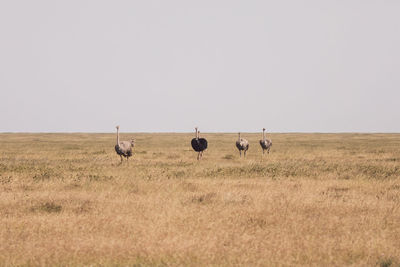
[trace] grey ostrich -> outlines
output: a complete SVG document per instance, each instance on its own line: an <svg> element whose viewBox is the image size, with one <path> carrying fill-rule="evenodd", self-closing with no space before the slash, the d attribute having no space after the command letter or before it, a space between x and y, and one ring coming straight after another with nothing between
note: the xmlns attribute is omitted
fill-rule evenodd
<svg viewBox="0 0 400 267"><path fill-rule="evenodd" d="M134 139L131 139L131 141L120 141L119 138L119 126L116 126L117 132L117 142L115 146L115 150L117 154L121 157L121 162L122 164L123 160L122 156L126 157L128 162L129 157L132 156L132 148L134 147L135 141Z"/></svg>
<svg viewBox="0 0 400 267"><path fill-rule="evenodd" d="M238 134L238 136L239 136L237 141L236 142L236 146L238 149L240 153L240 158L241 156L241 152L244 151L244 158L246 155L246 153L249 148L249 144L247 140L240 137L241 135L240 131Z"/></svg>
<svg viewBox="0 0 400 267"><path fill-rule="evenodd" d="M263 135L262 137L263 139L259 141L261 146L263 150L263 156L265 152L266 149L268 154L272 145L272 143L271 139L266 139L265 134L265 130L267 129L263 128Z"/></svg>

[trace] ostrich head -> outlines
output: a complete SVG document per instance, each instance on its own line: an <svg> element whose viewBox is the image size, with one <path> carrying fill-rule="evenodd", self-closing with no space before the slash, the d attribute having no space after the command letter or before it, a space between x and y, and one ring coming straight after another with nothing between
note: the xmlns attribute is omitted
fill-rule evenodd
<svg viewBox="0 0 400 267"><path fill-rule="evenodd" d="M120 125L116 126L116 129L119 130L120 126L118 126Z"/></svg>
<svg viewBox="0 0 400 267"><path fill-rule="evenodd" d="M263 128L263 132L264 131L267 129Z"/></svg>

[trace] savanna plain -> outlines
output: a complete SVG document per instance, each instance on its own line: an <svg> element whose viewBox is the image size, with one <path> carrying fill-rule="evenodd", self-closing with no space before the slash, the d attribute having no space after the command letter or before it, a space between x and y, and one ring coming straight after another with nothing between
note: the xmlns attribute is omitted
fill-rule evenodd
<svg viewBox="0 0 400 267"><path fill-rule="evenodd" d="M132 158L121 163L114 150L116 134L15 134L2 133L0 137L0 266L7 266L165 266L344 266L400 266L400 134L270 134L273 144L270 154L263 155L258 142L262 133L242 133L242 137L249 139L250 147L246 158L240 158L235 145L237 134L202 133L210 145L200 162L196 160L197 154L191 149L190 142L195 134L177 134L121 133L121 140L137 139Z"/></svg>

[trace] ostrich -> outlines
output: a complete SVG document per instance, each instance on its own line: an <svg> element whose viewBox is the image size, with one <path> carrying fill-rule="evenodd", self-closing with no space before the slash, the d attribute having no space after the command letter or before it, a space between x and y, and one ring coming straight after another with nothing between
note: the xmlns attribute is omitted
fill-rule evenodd
<svg viewBox="0 0 400 267"><path fill-rule="evenodd" d="M120 141L119 138L119 126L116 126L117 132L117 142L115 146L115 150L117 154L121 157L121 162L122 164L123 160L122 156L126 157L128 162L129 157L132 156L132 148L134 147L135 141L134 139L131 139L131 141Z"/></svg>
<svg viewBox="0 0 400 267"><path fill-rule="evenodd" d="M245 139L241 138L240 135L241 135L239 131L238 136L239 136L237 141L236 142L236 146L238 149L240 153L240 158L241 156L241 152L244 151L244 158L246 155L246 153L249 148L249 142Z"/></svg>
<svg viewBox="0 0 400 267"><path fill-rule="evenodd" d="M198 127L195 127L196 133L196 137L191 140L191 144L193 149L197 152L199 152L197 158L197 160L201 159L203 154L203 151L207 149L208 143L206 139L204 138L199 138L200 131L198 131Z"/></svg>
<svg viewBox="0 0 400 267"><path fill-rule="evenodd" d="M263 156L265 152L266 149L267 151L268 154L272 145L272 143L271 139L266 139L265 136L265 130L267 129L263 128L263 139L259 141L261 146L263 150Z"/></svg>

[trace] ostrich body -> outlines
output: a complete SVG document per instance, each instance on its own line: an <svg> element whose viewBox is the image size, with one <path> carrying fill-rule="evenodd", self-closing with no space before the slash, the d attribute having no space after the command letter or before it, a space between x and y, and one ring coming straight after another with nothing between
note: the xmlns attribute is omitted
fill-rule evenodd
<svg viewBox="0 0 400 267"><path fill-rule="evenodd" d="M263 128L263 135L262 137L263 139L259 141L261 146L263 150L263 154L264 154L266 149L267 151L268 155L270 150L270 149L272 145L272 143L271 139L266 139L265 134L265 130L267 129Z"/></svg>
<svg viewBox="0 0 400 267"><path fill-rule="evenodd" d="M237 141L236 142L236 146L238 149L240 154L240 158L241 156L242 151L244 151L244 158L246 155L246 153L249 148L249 142L245 139L241 138L240 135L241 135L239 131L238 136L239 136Z"/></svg>
<svg viewBox="0 0 400 267"><path fill-rule="evenodd" d="M130 157L132 156L132 149L134 146L135 139L131 139L131 141L120 141L119 138L119 126L116 126L117 132L117 142L115 146L115 150L118 155L119 155L121 159L121 164L123 160L122 156L123 157L127 158L127 162L129 158Z"/></svg>
<svg viewBox="0 0 400 267"><path fill-rule="evenodd" d="M195 128L196 132L196 137L191 140L191 144L194 151L198 152L197 160L201 159L203 154L203 151L207 149L208 143L206 139L204 138L199 138L200 130L199 132L197 127Z"/></svg>

